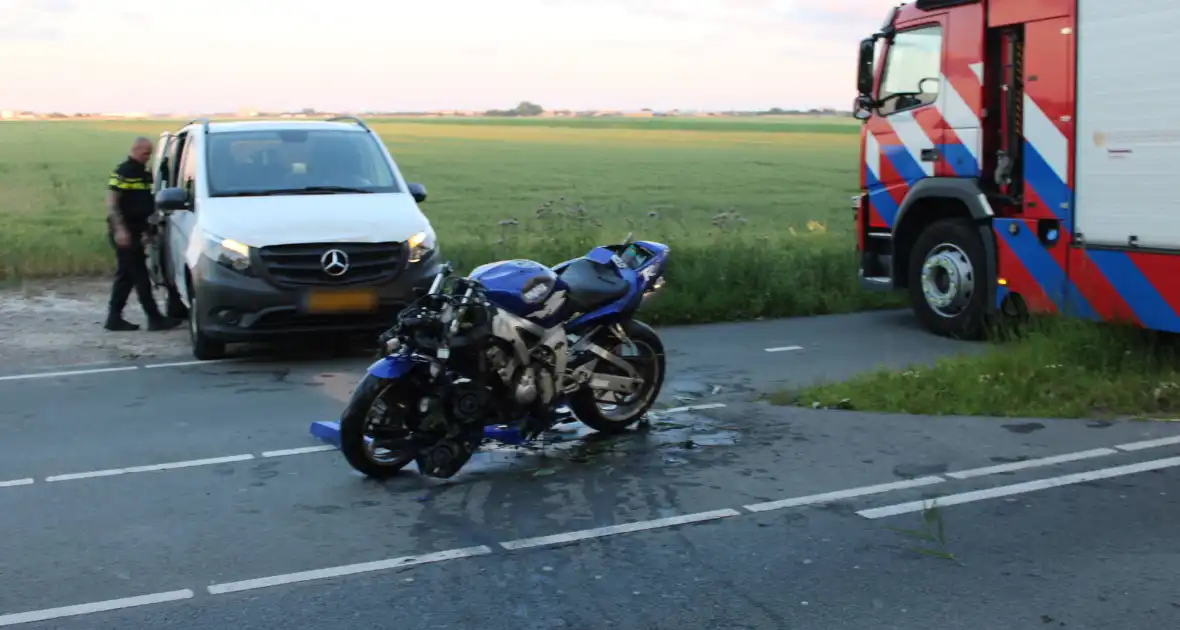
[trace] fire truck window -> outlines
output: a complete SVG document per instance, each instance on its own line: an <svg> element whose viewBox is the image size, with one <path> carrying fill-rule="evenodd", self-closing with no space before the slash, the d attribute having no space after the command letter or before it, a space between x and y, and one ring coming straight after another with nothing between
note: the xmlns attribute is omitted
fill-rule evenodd
<svg viewBox="0 0 1180 630"><path fill-rule="evenodd" d="M878 98L882 100L888 99L881 108L881 114L886 115L933 103L937 98L941 80L942 29L939 25L898 32L889 48Z"/></svg>

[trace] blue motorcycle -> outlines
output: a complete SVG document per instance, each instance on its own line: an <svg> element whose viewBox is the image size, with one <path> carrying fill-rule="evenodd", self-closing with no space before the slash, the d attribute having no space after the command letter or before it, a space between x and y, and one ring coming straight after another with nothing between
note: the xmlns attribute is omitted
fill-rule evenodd
<svg viewBox="0 0 1180 630"><path fill-rule="evenodd" d="M401 311L394 326L379 338L381 358L370 366L340 418L340 448L351 467L372 478L387 478L414 461L422 474L445 479L459 472L487 438L508 443L526 443L572 417L599 432L618 433L636 424L655 402L665 377L665 352L660 338L651 327L633 318L640 306L662 287L670 249L665 244L628 238L622 244L596 247L584 256L550 267L528 260L510 260L481 265L465 278L454 274L450 264L444 264L427 293Z"/></svg>

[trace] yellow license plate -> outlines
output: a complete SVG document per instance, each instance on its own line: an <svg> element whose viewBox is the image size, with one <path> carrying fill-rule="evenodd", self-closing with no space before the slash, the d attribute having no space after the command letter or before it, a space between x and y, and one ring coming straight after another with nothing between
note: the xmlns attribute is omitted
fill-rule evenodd
<svg viewBox="0 0 1180 630"><path fill-rule="evenodd" d="M375 291L367 290L356 290L348 291L339 290L335 291L312 291L306 294L303 306L308 313L372 312L378 308L378 299Z"/></svg>

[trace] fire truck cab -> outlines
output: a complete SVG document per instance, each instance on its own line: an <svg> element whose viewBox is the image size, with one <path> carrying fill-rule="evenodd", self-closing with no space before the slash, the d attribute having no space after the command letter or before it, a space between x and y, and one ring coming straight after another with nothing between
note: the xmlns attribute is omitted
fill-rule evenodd
<svg viewBox="0 0 1180 630"><path fill-rule="evenodd" d="M1180 1L1167 0L918 0L893 8L878 31L860 43L854 116L862 121L861 194L855 198L860 281L867 288L906 291L917 317L931 332L959 338L978 338L994 313L1046 312L1128 323L1161 331L1180 332L1180 197L1172 187L1180 181L1180 49Z"/></svg>

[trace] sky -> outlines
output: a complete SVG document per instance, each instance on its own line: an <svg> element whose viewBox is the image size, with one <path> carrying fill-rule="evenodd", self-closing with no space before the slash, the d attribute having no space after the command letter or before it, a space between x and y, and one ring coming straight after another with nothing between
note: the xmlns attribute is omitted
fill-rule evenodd
<svg viewBox="0 0 1180 630"><path fill-rule="evenodd" d="M852 107L857 41L875 31L897 0L355 0L348 2L293 0L0 0L0 109L72 112L202 112L243 110L422 110L511 108L524 99L551 109L738 109Z"/></svg>

